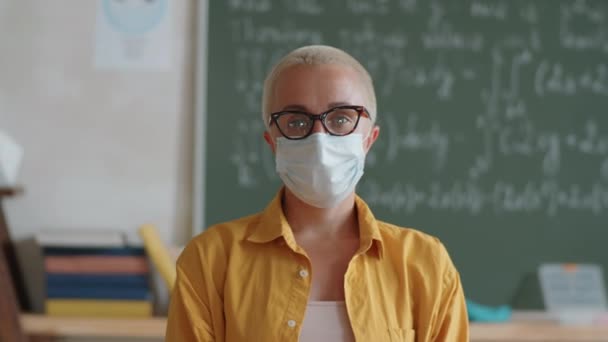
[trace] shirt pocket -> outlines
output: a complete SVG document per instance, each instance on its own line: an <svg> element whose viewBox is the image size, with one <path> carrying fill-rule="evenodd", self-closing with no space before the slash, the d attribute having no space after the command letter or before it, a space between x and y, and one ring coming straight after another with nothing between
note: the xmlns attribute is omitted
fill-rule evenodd
<svg viewBox="0 0 608 342"><path fill-rule="evenodd" d="M415 342L415 330L413 329L392 328L387 330L390 338L390 341L401 342Z"/></svg>

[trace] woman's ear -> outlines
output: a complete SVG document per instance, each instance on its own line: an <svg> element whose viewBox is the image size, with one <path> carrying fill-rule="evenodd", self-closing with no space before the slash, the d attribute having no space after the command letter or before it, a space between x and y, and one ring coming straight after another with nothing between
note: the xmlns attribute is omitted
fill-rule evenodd
<svg viewBox="0 0 608 342"><path fill-rule="evenodd" d="M271 149L273 154L275 154L276 148L275 142L274 140L268 131L264 131L263 136L267 144L269 145Z"/></svg>
<svg viewBox="0 0 608 342"><path fill-rule="evenodd" d="M379 126L375 125L371 130L367 138L364 142L364 150L366 154L367 154L376 140L378 138L380 129Z"/></svg>

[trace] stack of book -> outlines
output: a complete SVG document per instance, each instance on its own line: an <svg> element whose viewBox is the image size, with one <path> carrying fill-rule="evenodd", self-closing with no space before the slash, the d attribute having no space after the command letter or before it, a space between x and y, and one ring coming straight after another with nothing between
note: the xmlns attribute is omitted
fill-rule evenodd
<svg viewBox="0 0 608 342"><path fill-rule="evenodd" d="M57 316L126 317L152 317L153 302L150 285L148 260L143 247L126 246L124 235L120 233L96 232L47 232L38 233L37 239L42 248L46 281L46 291L45 310L48 315Z"/></svg>

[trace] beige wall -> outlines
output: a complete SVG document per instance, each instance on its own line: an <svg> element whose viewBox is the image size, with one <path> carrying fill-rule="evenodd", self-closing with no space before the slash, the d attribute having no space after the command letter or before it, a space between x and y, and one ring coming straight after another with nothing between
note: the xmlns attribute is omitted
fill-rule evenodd
<svg viewBox="0 0 608 342"><path fill-rule="evenodd" d="M5 202L13 237L21 238L43 228L63 228L90 229L109 228L134 230L140 224L148 221L158 225L165 240L182 244L191 236L191 206L194 103L195 0L172 1L173 27L173 64L169 71L118 71L96 70L94 66L96 0L0 0L0 127L25 147L25 159L19 176L26 192L22 197Z"/></svg>

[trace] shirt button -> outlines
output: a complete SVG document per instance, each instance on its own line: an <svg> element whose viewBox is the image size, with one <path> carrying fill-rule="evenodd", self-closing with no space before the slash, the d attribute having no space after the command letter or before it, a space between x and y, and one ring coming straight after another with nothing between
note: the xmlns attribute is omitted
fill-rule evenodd
<svg viewBox="0 0 608 342"><path fill-rule="evenodd" d="M296 325L296 324L295 320L289 320L287 323L287 324L290 328L294 328Z"/></svg>
<svg viewBox="0 0 608 342"><path fill-rule="evenodd" d="M307 270L303 269L299 271L299 274L301 278L307 278L309 274Z"/></svg>

